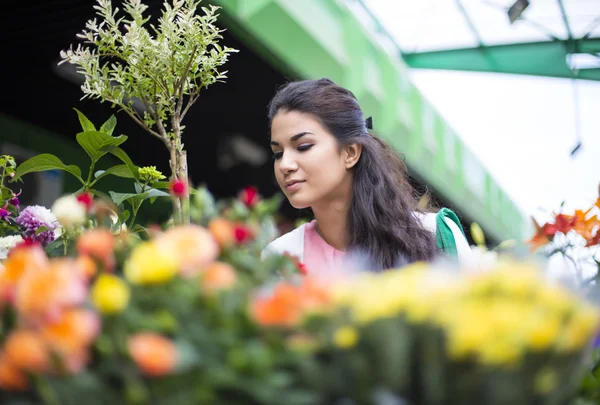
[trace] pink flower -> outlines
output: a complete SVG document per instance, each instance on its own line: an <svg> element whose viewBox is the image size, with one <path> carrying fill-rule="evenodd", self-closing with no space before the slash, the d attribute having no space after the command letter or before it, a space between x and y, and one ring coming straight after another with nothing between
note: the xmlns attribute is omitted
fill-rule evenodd
<svg viewBox="0 0 600 405"><path fill-rule="evenodd" d="M187 195L187 191L188 186L186 182L182 180L178 179L176 179L171 182L170 187L170 192L173 196L180 197Z"/></svg>

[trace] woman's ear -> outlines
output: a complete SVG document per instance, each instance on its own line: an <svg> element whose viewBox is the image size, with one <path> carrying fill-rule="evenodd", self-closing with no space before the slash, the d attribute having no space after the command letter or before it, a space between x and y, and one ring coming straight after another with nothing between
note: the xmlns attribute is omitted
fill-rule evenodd
<svg viewBox="0 0 600 405"><path fill-rule="evenodd" d="M362 150L362 145L357 143L353 143L346 146L344 152L344 158L346 169L349 169L356 165L360 158Z"/></svg>

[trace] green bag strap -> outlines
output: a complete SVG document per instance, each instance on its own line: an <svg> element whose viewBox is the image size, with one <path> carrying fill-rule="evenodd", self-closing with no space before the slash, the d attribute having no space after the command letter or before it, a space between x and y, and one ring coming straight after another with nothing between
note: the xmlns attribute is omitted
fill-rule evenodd
<svg viewBox="0 0 600 405"><path fill-rule="evenodd" d="M442 251L452 257L458 258L458 253L454 236L452 231L445 220L447 218L453 221L458 227L464 235L464 232L459 219L454 212L447 208L442 208L436 215L436 246Z"/></svg>

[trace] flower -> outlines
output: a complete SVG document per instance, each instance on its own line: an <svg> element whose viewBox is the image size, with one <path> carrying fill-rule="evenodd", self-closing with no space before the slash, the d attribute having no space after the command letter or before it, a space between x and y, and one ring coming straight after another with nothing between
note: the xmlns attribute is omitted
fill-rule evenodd
<svg viewBox="0 0 600 405"><path fill-rule="evenodd" d="M316 279L304 278L300 285L294 285L287 283L281 283L276 286L272 294L255 298L251 304L251 312L254 318L260 325L267 326L296 326L303 318L311 313L321 312L329 307L331 298L329 291L320 283Z"/></svg>
<svg viewBox="0 0 600 405"><path fill-rule="evenodd" d="M144 373L150 376L156 377L165 375L173 371L177 364L179 355L176 347L172 341L159 335L151 333L139 333L130 337L128 343L128 349L132 359L141 370Z"/></svg>
<svg viewBox="0 0 600 405"><path fill-rule="evenodd" d="M39 243L33 244L26 244L26 242L22 242L11 250L6 260L3 262L4 268L0 275L0 304L4 302L13 302L17 285L25 273L39 271L48 269L49 262L44 250Z"/></svg>
<svg viewBox="0 0 600 405"><path fill-rule="evenodd" d="M72 230L83 225L86 219L86 206L78 201L76 197L72 195L68 195L60 198L55 201L51 209L57 218L60 224L66 229Z"/></svg>
<svg viewBox="0 0 600 405"><path fill-rule="evenodd" d="M222 262L214 262L213 264L203 271L201 279L201 286L203 291L207 294L213 294L218 291L232 288L237 283L237 276L234 268L229 264Z"/></svg>
<svg viewBox="0 0 600 405"><path fill-rule="evenodd" d="M0 220L3 220L10 223L11 218L12 220L11 213L11 212L7 210L9 203L7 202L3 208L0 208Z"/></svg>
<svg viewBox="0 0 600 405"><path fill-rule="evenodd" d="M43 325L40 329L40 333L46 344L63 362L69 372L76 372L82 369L87 361L88 356L87 352L91 344L98 335L100 331L101 322L98 314L91 310L79 308L74 308L65 312L57 319Z"/></svg>
<svg viewBox="0 0 600 405"><path fill-rule="evenodd" d="M219 254L219 247L211 233L204 228L196 225L186 225L172 228L168 230L155 239L155 243L175 254L178 261L177 266L183 275L194 275L199 273L202 269L215 261Z"/></svg>
<svg viewBox="0 0 600 405"><path fill-rule="evenodd" d="M144 285L157 284L161 284L169 281L176 275L180 261L175 252L170 249L152 242L143 242L136 246L131 255L125 264L124 271L125 276L131 283Z"/></svg>
<svg viewBox="0 0 600 405"><path fill-rule="evenodd" d="M24 273L17 287L15 299L15 305L20 314L27 319L38 320L44 320L53 319L60 315L65 309L81 304L86 300L87 292L83 278L75 266L75 260L61 258L52 260L49 268L44 268Z"/></svg>
<svg viewBox="0 0 600 405"><path fill-rule="evenodd" d="M50 355L47 347L40 334L34 332L26 329L18 329L11 332L6 341L4 347L4 351L9 361L21 370L29 372L38 373L47 371L50 366Z"/></svg>
<svg viewBox="0 0 600 405"><path fill-rule="evenodd" d="M22 190L18 192L20 193L15 194L13 193L11 198L9 200L9 204L13 205L18 211L21 208L19 207L20 203L18 197L18 196L22 194Z"/></svg>
<svg viewBox="0 0 600 405"><path fill-rule="evenodd" d="M84 192L84 193L79 194L76 198L77 201L85 207L87 211L91 210L91 209L93 205L93 196L89 193L88 192Z"/></svg>
<svg viewBox="0 0 600 405"><path fill-rule="evenodd" d="M5 354L0 354L0 388L7 391L24 391L28 389L29 383L26 375L9 360Z"/></svg>
<svg viewBox="0 0 600 405"><path fill-rule="evenodd" d="M231 246L235 241L235 236L234 231L235 227L233 223L223 218L213 218L209 223L208 228L211 233L221 248L226 248Z"/></svg>
<svg viewBox="0 0 600 405"><path fill-rule="evenodd" d="M253 235L253 232L247 227L243 225L236 225L234 228L234 233L235 241L238 243L243 243L247 242L252 239Z"/></svg>
<svg viewBox="0 0 600 405"><path fill-rule="evenodd" d="M156 166L145 166L147 167L142 167L138 169L139 176L141 181L151 183L167 178L160 171L156 170Z"/></svg>
<svg viewBox="0 0 600 405"><path fill-rule="evenodd" d="M258 192L256 188L251 186L248 186L243 189L240 194L240 199L246 206L250 208L256 205L256 204L259 200L259 197Z"/></svg>
<svg viewBox="0 0 600 405"><path fill-rule="evenodd" d="M43 245L47 245L55 239L57 235L58 220L52 212L43 206L36 205L26 207L14 221L25 228L23 234L26 237L36 241L40 241ZM38 230L42 227L47 229L38 233Z"/></svg>
<svg viewBox="0 0 600 405"><path fill-rule="evenodd" d="M130 297L130 290L126 283L119 277L109 274L101 274L96 281L91 291L91 299L95 307L101 312L105 314L112 314L122 312L128 305Z"/></svg>
<svg viewBox="0 0 600 405"><path fill-rule="evenodd" d="M358 341L358 334L355 328L349 326L345 326L339 328L334 332L333 337L334 344L338 347L344 349L351 348L355 346Z"/></svg>
<svg viewBox="0 0 600 405"><path fill-rule="evenodd" d="M187 195L188 190L188 186L186 182L177 178L170 183L170 185L169 189L171 194L176 197L182 197Z"/></svg>
<svg viewBox="0 0 600 405"><path fill-rule="evenodd" d="M0 237L0 260L6 259L10 250L23 241L23 238L19 235L10 235L12 236Z"/></svg>
<svg viewBox="0 0 600 405"><path fill-rule="evenodd" d="M84 232L77 240L76 247L80 255L87 255L101 262L107 271L112 271L115 265L114 252L114 244L115 242L113 234L107 229L100 229L98 228Z"/></svg>

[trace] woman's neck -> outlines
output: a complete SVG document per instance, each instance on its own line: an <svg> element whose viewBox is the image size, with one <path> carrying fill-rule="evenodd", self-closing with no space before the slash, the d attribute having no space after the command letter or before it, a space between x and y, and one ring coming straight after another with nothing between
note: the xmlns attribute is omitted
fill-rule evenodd
<svg viewBox="0 0 600 405"><path fill-rule="evenodd" d="M347 220L350 207L351 196L350 192L346 192L336 198L328 201L311 207L315 216L317 223L317 230L326 243L338 250L345 251L348 245L348 241Z"/></svg>

